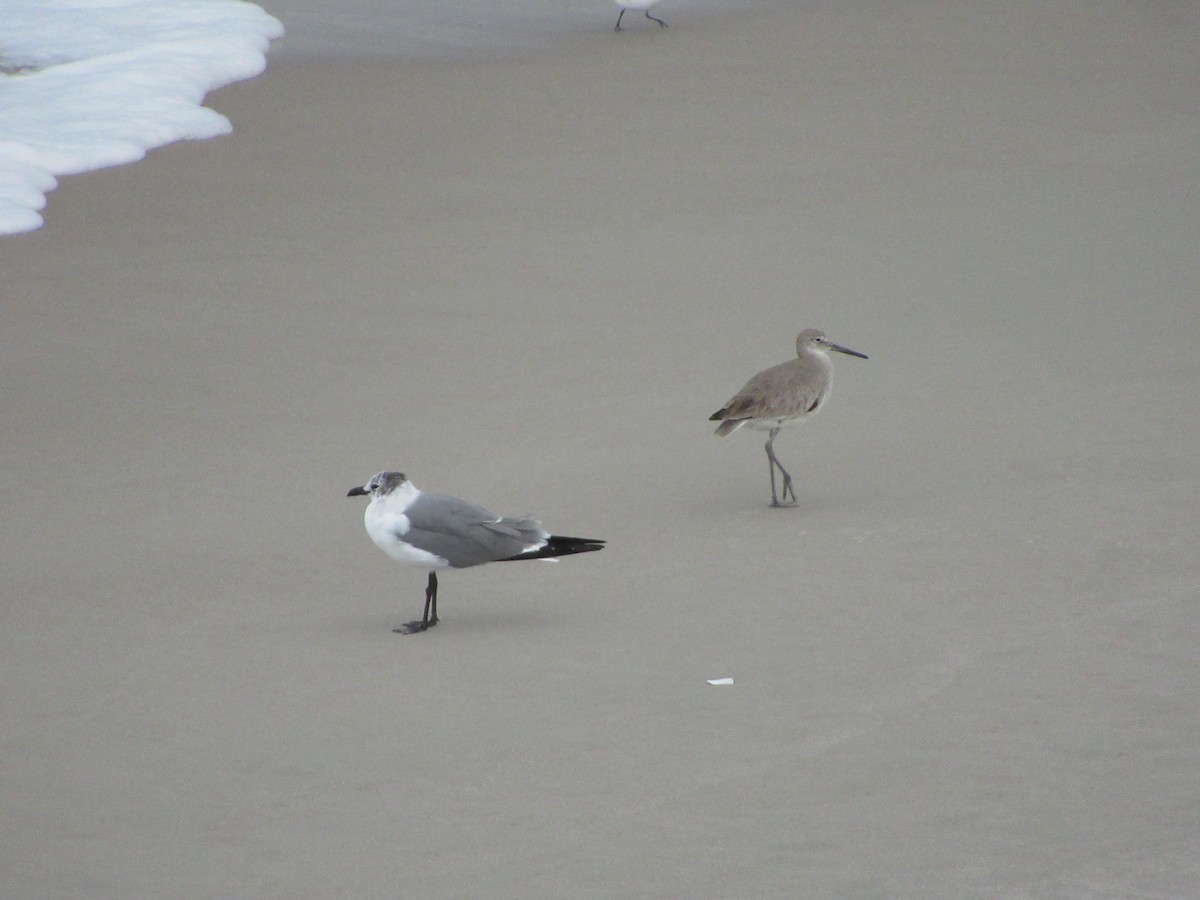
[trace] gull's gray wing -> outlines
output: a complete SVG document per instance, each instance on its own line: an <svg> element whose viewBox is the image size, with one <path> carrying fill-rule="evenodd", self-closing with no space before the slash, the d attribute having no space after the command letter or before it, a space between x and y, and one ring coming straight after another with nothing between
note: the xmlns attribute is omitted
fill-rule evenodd
<svg viewBox="0 0 1200 900"><path fill-rule="evenodd" d="M547 535L538 522L531 518L499 517L483 508L448 495L422 492L405 512L412 528L400 537L405 542L443 558L453 567L467 567L512 557L544 543Z"/></svg>

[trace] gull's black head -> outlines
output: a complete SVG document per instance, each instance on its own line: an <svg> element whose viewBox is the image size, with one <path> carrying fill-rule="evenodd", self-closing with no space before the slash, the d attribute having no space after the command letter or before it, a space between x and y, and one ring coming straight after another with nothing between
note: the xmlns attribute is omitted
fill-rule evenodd
<svg viewBox="0 0 1200 900"><path fill-rule="evenodd" d="M384 471L374 475L365 485L353 487L346 496L350 497L359 496L384 497L407 482L407 478L403 473L391 471Z"/></svg>

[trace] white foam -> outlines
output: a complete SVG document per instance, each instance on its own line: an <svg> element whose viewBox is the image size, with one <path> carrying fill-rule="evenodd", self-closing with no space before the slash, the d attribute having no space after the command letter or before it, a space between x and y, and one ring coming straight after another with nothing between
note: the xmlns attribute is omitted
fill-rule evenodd
<svg viewBox="0 0 1200 900"><path fill-rule="evenodd" d="M207 138L230 132L231 124L225 117L200 105L208 91L263 72L268 43L283 34L283 26L259 7L241 0L6 0L0 20L0 103L0 235L31 230L41 226L46 193L57 187L56 177L140 160L151 149L179 140Z"/></svg>

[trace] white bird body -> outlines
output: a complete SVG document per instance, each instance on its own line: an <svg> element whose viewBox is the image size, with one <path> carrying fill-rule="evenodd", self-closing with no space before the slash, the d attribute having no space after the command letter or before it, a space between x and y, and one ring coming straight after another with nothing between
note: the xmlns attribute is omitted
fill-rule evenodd
<svg viewBox="0 0 1200 900"><path fill-rule="evenodd" d="M620 11L616 25L614 30L621 31L621 21L624 14L627 10L642 11L647 19L657 23L662 28L667 28L666 23L660 19L651 16L649 10L655 7L661 0L614 0Z"/></svg>
<svg viewBox="0 0 1200 900"><path fill-rule="evenodd" d="M385 496L373 496L364 512L364 522L367 533L378 547L397 561L417 566L431 571L450 567L448 560L400 540L412 527L411 520L404 514L408 507L419 495L420 491L410 482L406 481L400 488Z"/></svg>
<svg viewBox="0 0 1200 900"><path fill-rule="evenodd" d="M465 568L490 562L553 558L602 549L604 541L552 535L531 517L500 517L483 508L448 495L422 492L400 472L380 472L365 485L352 488L346 496L369 496L370 500L364 512L364 525L371 540L394 560L429 571L423 620L409 623L399 630L406 634L421 631L437 624L437 571L449 568Z"/></svg>
<svg viewBox="0 0 1200 900"><path fill-rule="evenodd" d="M445 494L427 493L405 478L387 493L373 492L362 519L371 538L381 550L393 559L428 570L458 568L505 559L544 548L550 535L531 518L517 518L506 523L503 516L493 515L482 507ZM413 519L406 514L412 509L421 533L458 539L454 561L413 544L420 537L416 534L406 540L413 531ZM437 546L433 539L425 539L426 546Z"/></svg>

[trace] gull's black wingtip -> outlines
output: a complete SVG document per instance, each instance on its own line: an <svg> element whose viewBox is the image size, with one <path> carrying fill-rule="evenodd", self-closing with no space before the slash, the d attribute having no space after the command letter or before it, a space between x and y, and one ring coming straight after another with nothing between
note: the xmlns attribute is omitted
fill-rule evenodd
<svg viewBox="0 0 1200 900"><path fill-rule="evenodd" d="M551 535L547 540L546 544L534 551L527 552L503 559L498 561L510 561L540 559L550 559L564 556L596 551L603 549L607 541L600 539L596 539Z"/></svg>
<svg viewBox="0 0 1200 900"><path fill-rule="evenodd" d="M581 548L581 552L588 550L600 550L606 544L606 540L555 535L548 537L547 546L562 549L569 549L575 547Z"/></svg>

